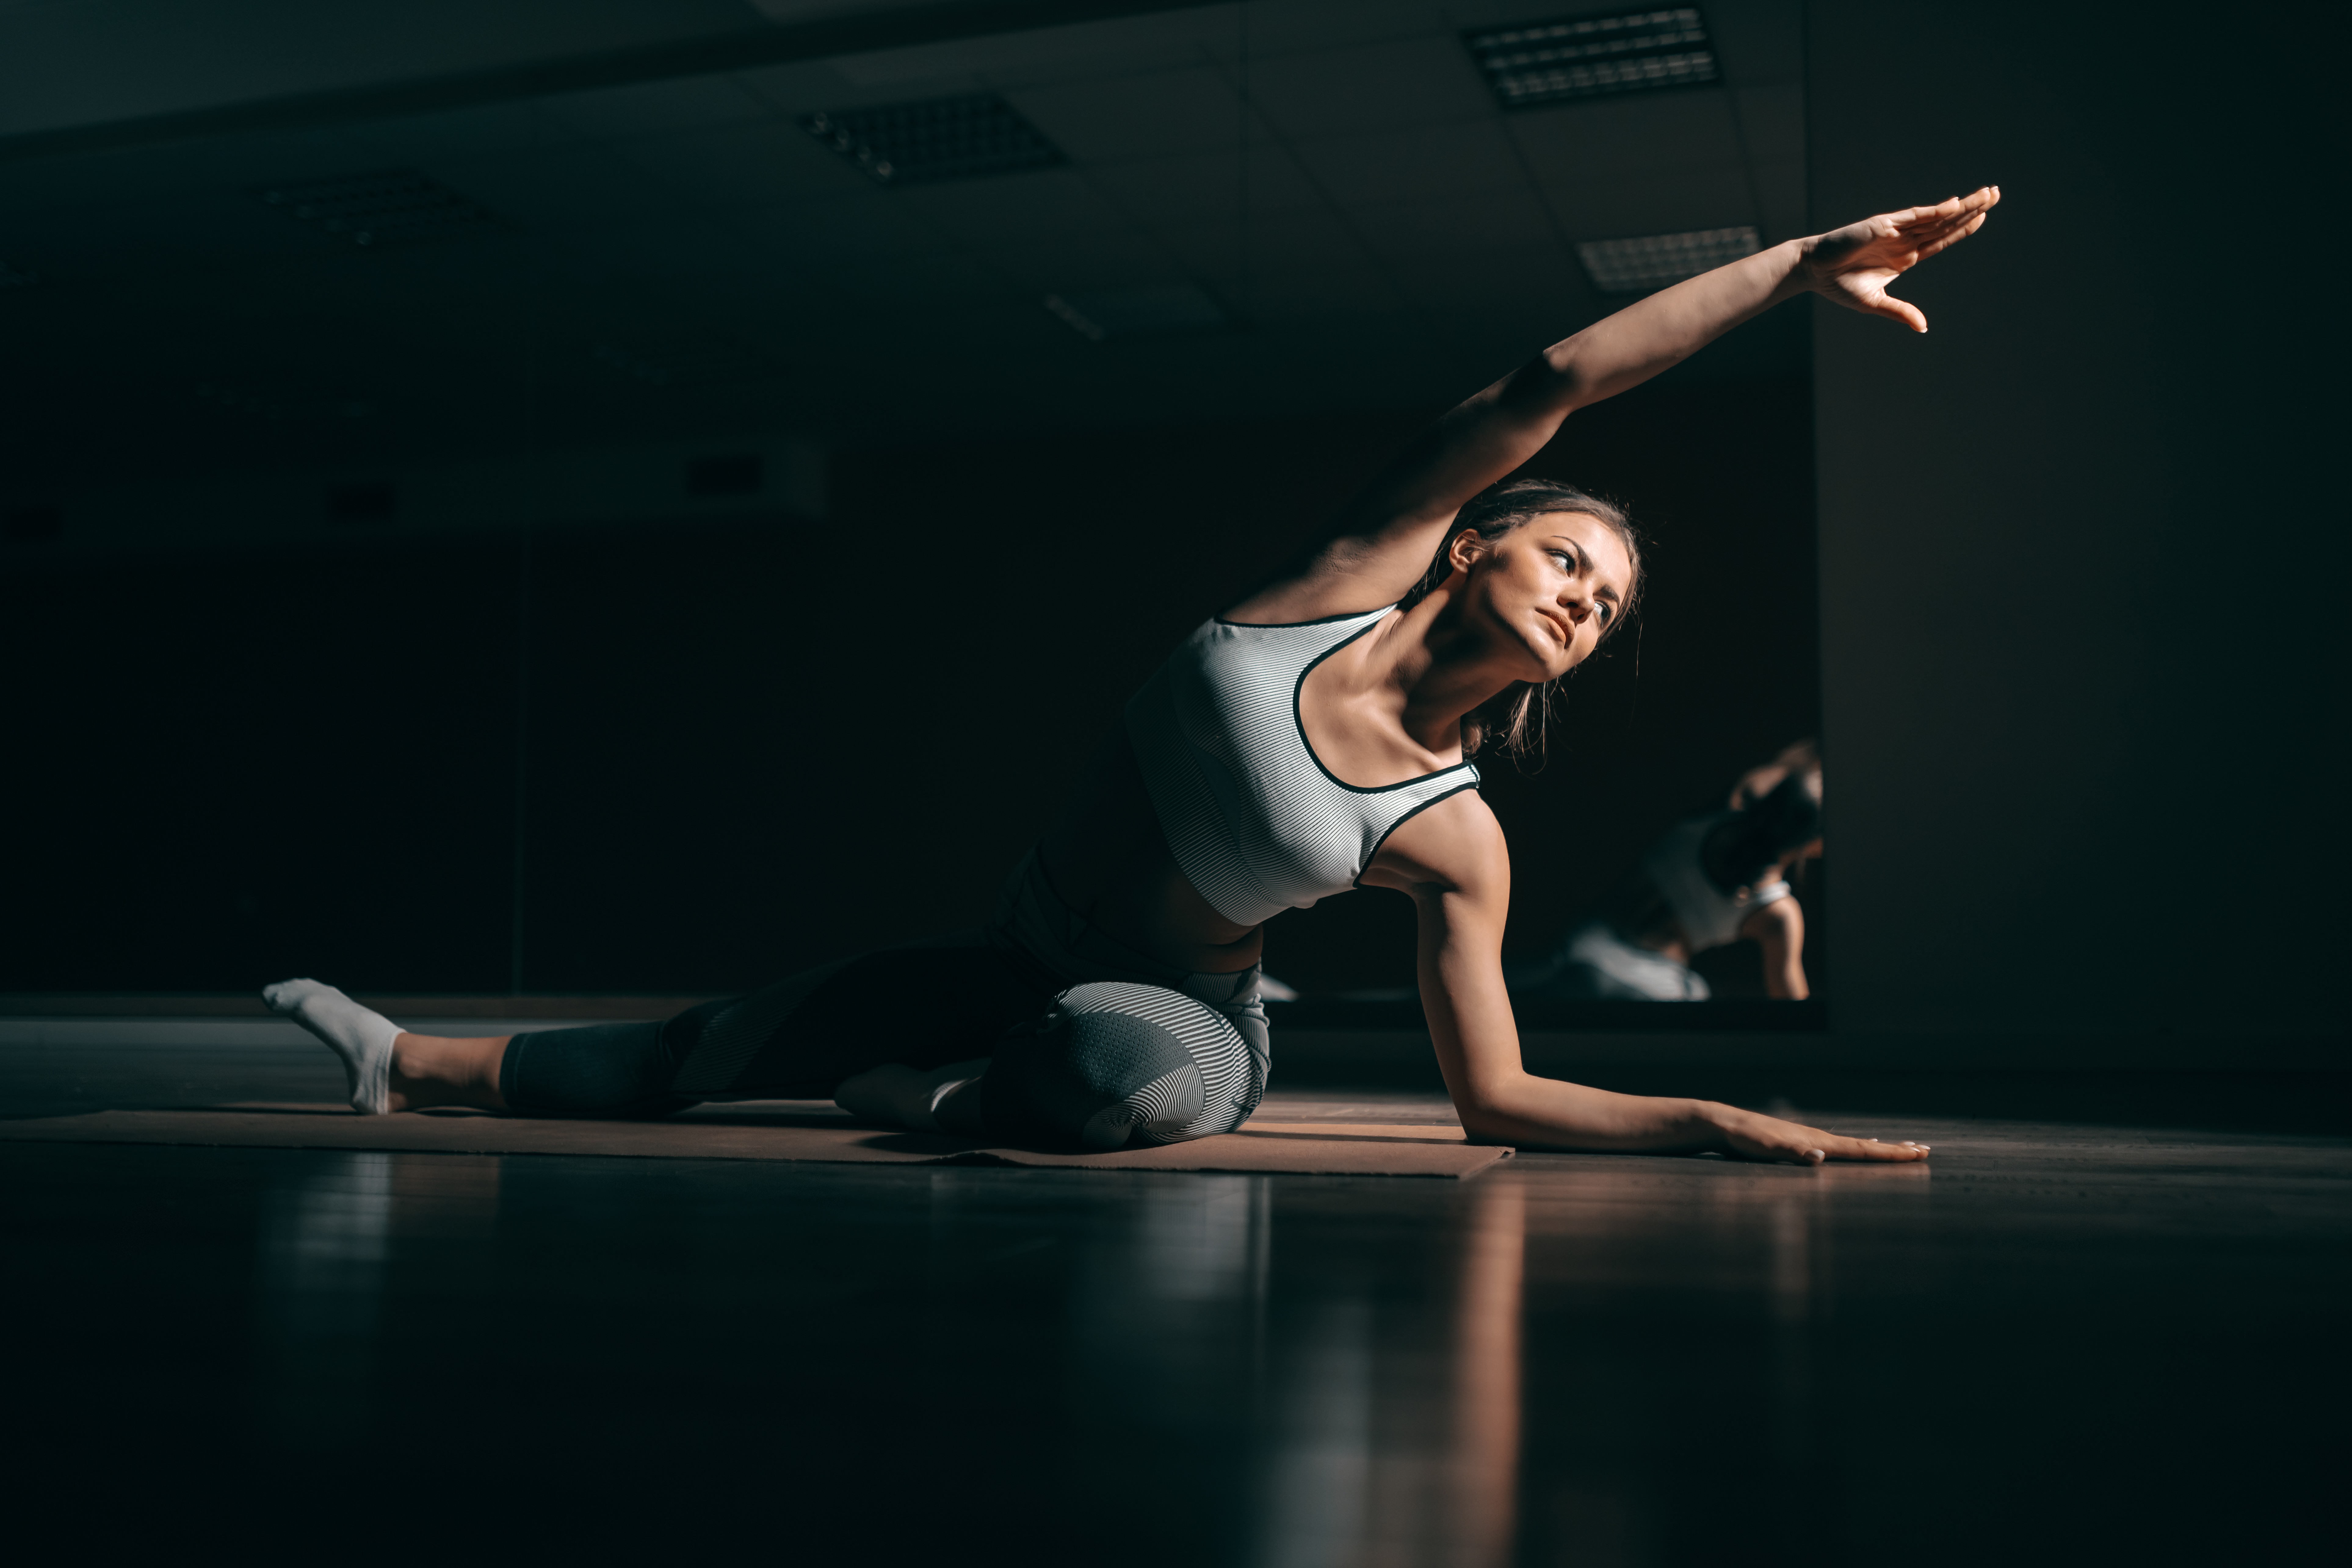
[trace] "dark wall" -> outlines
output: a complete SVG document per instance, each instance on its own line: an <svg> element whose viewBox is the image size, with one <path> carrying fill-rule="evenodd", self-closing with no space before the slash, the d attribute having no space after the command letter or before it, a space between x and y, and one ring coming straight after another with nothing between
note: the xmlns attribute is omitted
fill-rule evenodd
<svg viewBox="0 0 2352 1568"><path fill-rule="evenodd" d="M2224 1060L2263 1038L2339 1031L2345 900L2322 852L2340 808L2342 498L2319 478L2341 436L2322 425L2336 372L2334 172L2319 173L2321 106L2336 96L2295 28L2316 9L2186 27L2141 7L1812 0L1809 20L1812 216L1822 225L1999 181L2005 201L1985 231L1905 287L1933 321L1927 338L1827 309L1816 312L1827 747L1833 769L1840 955L1832 1017L1838 1029L2162 1030L2207 1037Z"/></svg>
<svg viewBox="0 0 2352 1568"><path fill-rule="evenodd" d="M1066 771L1110 728L1129 690L1193 623L1253 585L1425 415L986 443L837 455L831 521L540 533L458 542L352 538L309 552L14 563L0 585L0 651L12 691L0 988L240 989L297 972L373 991L494 992L721 992L868 945L976 923L1059 797ZM1576 681L1543 772L1487 771L1518 864L1513 946L1539 948L1630 866L1648 835L1720 797L1738 771L1816 724L1808 392L1803 382L1668 380L1580 416L1537 467L1622 498L1654 532L1648 609ZM1370 892L1285 917L1271 937L1276 971L1315 987L1409 984L1410 905Z"/></svg>

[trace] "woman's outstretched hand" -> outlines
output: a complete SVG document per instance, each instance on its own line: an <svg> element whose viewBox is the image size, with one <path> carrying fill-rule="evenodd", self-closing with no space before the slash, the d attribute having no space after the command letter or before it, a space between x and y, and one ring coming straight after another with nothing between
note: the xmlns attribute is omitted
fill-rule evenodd
<svg viewBox="0 0 2352 1568"><path fill-rule="evenodd" d="M1930 1146L1908 1141L1894 1143L1843 1136L1727 1105L1711 1106L1709 1118L1720 1131L1722 1152L1740 1159L1815 1164L1830 1160L1910 1162L1927 1159Z"/></svg>
<svg viewBox="0 0 2352 1568"><path fill-rule="evenodd" d="M1811 242L1803 265L1813 290L1847 308L1901 321L1921 333L1928 331L1926 317L1916 306L1888 295L1886 287L1905 271L1976 232L2000 197L1999 186L1986 185L1967 197L1953 197L1940 204L1878 216L1823 234Z"/></svg>

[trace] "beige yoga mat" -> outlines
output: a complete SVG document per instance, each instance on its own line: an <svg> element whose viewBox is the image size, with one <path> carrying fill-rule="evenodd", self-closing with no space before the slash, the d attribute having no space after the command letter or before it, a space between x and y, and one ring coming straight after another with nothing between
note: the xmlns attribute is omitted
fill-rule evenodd
<svg viewBox="0 0 2352 1568"><path fill-rule="evenodd" d="M975 1141L863 1125L817 1101L703 1106L657 1122L526 1119L444 1110L365 1118L331 1105L246 1103L199 1110L126 1110L0 1121L0 1139L41 1142L116 1142L510 1154L558 1154L879 1163L973 1163L1118 1170L1469 1177L1510 1156L1511 1149L1468 1144L1459 1128L1375 1123L1252 1121L1238 1132L1158 1147L1091 1154L1049 1153L983 1144Z"/></svg>

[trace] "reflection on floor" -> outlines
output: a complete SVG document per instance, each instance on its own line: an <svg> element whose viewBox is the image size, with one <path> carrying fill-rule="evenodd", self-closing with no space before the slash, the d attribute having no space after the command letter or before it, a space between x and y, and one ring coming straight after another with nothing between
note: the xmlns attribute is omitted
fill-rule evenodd
<svg viewBox="0 0 2352 1568"><path fill-rule="evenodd" d="M2105 1562L2305 1547L2341 1475L2345 1290L2352 1282L2352 1154L2339 1136L1887 1115L1836 1122L1937 1145L1927 1166L1806 1170L1688 1159L1524 1155L1477 1181L1224 1176L0 1143L12 1384L6 1454L15 1538L102 1557L209 1539L246 1558L557 1558L755 1550L779 1561L1401 1564L1821 1563L1895 1546L1904 1559ZM1279 1103L1284 1120L1446 1118L1433 1097L1322 1091Z"/></svg>

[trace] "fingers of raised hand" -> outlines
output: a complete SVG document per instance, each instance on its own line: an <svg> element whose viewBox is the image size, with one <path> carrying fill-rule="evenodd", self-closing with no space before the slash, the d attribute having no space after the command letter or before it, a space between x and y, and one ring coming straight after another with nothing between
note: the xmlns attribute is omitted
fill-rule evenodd
<svg viewBox="0 0 2352 1568"><path fill-rule="evenodd" d="M1979 213L1938 233L1935 237L1921 242L1916 259L1923 260L1938 253L1975 232L1984 223L1984 215Z"/></svg>
<svg viewBox="0 0 2352 1568"><path fill-rule="evenodd" d="M1863 307L1872 312L1904 323L1916 332L1924 333L1928 331L1927 321L1923 312L1909 302L1881 292L1877 299Z"/></svg>
<svg viewBox="0 0 2352 1568"><path fill-rule="evenodd" d="M1907 301L1893 297L1885 292L1883 283L1856 279L1832 291L1832 297L1850 308L1900 321L1918 332L1927 331L1927 320L1923 312Z"/></svg>

